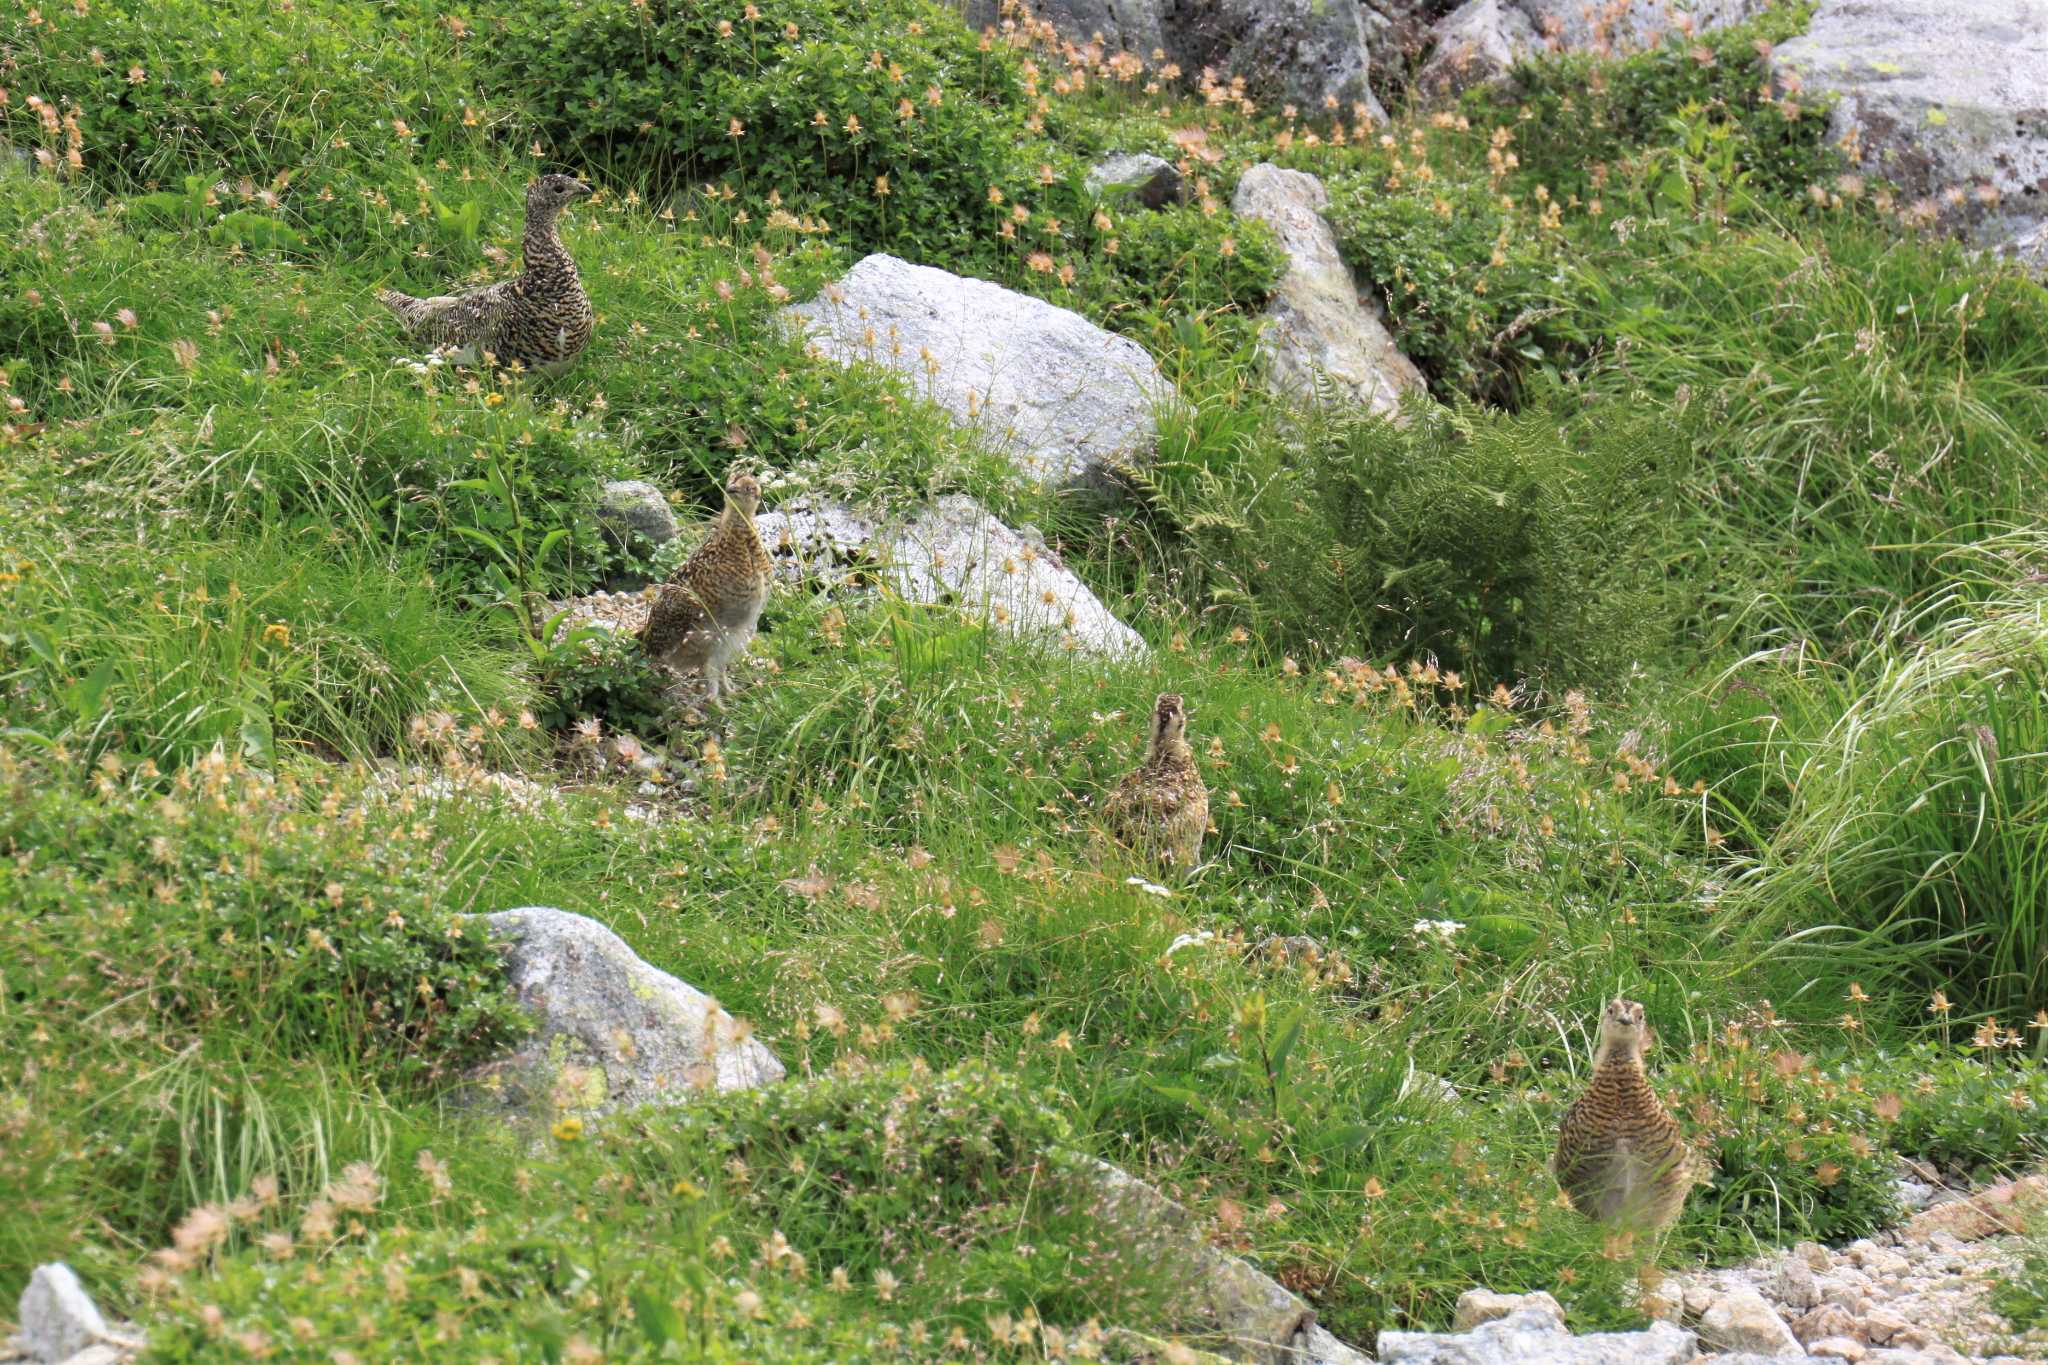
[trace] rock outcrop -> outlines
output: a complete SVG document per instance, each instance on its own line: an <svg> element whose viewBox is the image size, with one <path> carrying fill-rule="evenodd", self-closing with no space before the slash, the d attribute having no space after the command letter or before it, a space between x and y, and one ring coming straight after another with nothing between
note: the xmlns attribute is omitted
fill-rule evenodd
<svg viewBox="0 0 2048 1365"><path fill-rule="evenodd" d="M1384 416L1397 411L1403 394L1424 389L1422 373L1396 346L1377 301L1362 293L1339 251L1335 235L1321 213L1328 201L1328 191L1316 176L1263 163L1248 169L1239 181L1232 204L1235 215L1268 223L1287 252L1288 266L1267 309L1261 346L1269 360L1271 381L1281 390L1312 396L1326 386L1340 400L1363 405Z"/></svg>
<svg viewBox="0 0 2048 1365"><path fill-rule="evenodd" d="M1806 34L1782 44L1772 55L1773 75L1794 99L1832 95L1831 130L1858 166L1899 186L1903 203L1924 199L1929 210L1973 241L2048 270L2048 0L1820 0Z"/></svg>
<svg viewBox="0 0 2048 1365"><path fill-rule="evenodd" d="M643 961L610 929L586 917L547 907L524 907L481 917L503 953L507 980L535 1021L535 1032L512 1052L472 1074L467 1094L490 1106L550 1121L571 1116L583 1118L644 1104L681 1103L698 1093L752 1088L779 1081L786 1073L779 1060L709 996Z"/></svg>
<svg viewBox="0 0 2048 1365"><path fill-rule="evenodd" d="M1432 25L1430 55L1417 74L1417 85L1428 95L1446 95L1503 77L1516 64L1550 52L1586 51L1618 56L1652 47L1681 32L1703 32L1741 22L1767 8L1764 0L1604 0L1469 0Z"/></svg>
<svg viewBox="0 0 2048 1365"><path fill-rule="evenodd" d="M34 1268L16 1307L19 1333L0 1345L0 1361L34 1362L38 1365L120 1365L135 1358L145 1345L138 1328L126 1323L111 1328L77 1275L63 1262L50 1262Z"/></svg>
<svg viewBox="0 0 2048 1365"><path fill-rule="evenodd" d="M1520 1296L1522 1304L1500 1316L1486 1319L1468 1331L1441 1333L1383 1331L1378 1338L1377 1359L1389 1365L1684 1365L1697 1357L1697 1343L1693 1334L1659 1321L1643 1331L1571 1335L1565 1328L1562 1312L1548 1294Z"/></svg>
<svg viewBox="0 0 2048 1365"><path fill-rule="evenodd" d="M756 525L785 578L857 585L863 578L877 581L907 601L952 607L1013 637L1050 639L1082 651L1114 657L1131 657L1145 653L1144 639L1109 611L1037 536L1009 529L972 498L956 494L889 518L871 517L832 503L797 503L760 516Z"/></svg>
<svg viewBox="0 0 2048 1365"><path fill-rule="evenodd" d="M1118 464L1147 457L1156 439L1155 410L1172 396L1172 388L1142 345L1099 328L1076 313L991 283L881 254L868 256L815 300L783 310L819 353L846 364L873 363L899 372L911 391L934 402L958 423L981 433L1029 476L1048 484L1112 489Z"/></svg>
<svg viewBox="0 0 2048 1365"><path fill-rule="evenodd" d="M1081 46L1100 40L1106 49L1128 51L1152 63L1156 52L1191 75L1207 68L1226 81L1241 78L1252 97L1269 103L1292 102L1305 111L1322 112L1332 100L1349 116L1356 104L1379 122L1386 117L1369 81L1375 54L1391 59L1421 33L1419 0L1036 0L1029 7L1034 17L1050 23L1066 41ZM964 15L974 27L998 26L1002 20L1002 0L968 0Z"/></svg>
<svg viewBox="0 0 2048 1365"><path fill-rule="evenodd" d="M1222 1357L1249 1365L1367 1365L1368 1359L1321 1328L1307 1302L1239 1258L1209 1244L1191 1213L1153 1187L1110 1164L1085 1158L1101 1198L1097 1212L1123 1235L1143 1246L1153 1264L1164 1267L1182 1289L1179 1306L1191 1311L1200 1329L1200 1339Z"/></svg>

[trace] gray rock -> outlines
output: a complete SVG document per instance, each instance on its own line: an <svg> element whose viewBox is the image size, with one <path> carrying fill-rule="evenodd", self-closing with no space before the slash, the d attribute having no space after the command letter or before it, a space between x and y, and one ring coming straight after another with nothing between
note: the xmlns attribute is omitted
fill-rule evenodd
<svg viewBox="0 0 2048 1365"><path fill-rule="evenodd" d="M754 1088L780 1080L786 1072L774 1055L710 997L642 960L612 931L593 920L554 908L524 907L482 917L503 952L507 978L537 1026L534 1034L508 1055L474 1073L467 1094L493 1107L550 1120L567 1115L592 1116L648 1103L680 1104L699 1092Z"/></svg>
<svg viewBox="0 0 2048 1365"><path fill-rule="evenodd" d="M1793 1314L1803 1314L1819 1303L1819 1292L1813 1267L1807 1258L1796 1249L1777 1258L1764 1274L1761 1285L1763 1292Z"/></svg>
<svg viewBox="0 0 2048 1365"><path fill-rule="evenodd" d="M1896 183L1905 202L1928 197L1944 221L1980 245L2006 252L2037 268L2048 269L2048 0L1821 0L1805 35L1779 46L1771 63L1780 85L1796 79L1802 96L1834 94L1831 128L1863 169ZM1944 190L1964 190L1960 203L1946 203Z"/></svg>
<svg viewBox="0 0 2048 1365"><path fill-rule="evenodd" d="M1183 182L1180 172L1173 164L1156 155L1141 153L1120 153L1108 157L1090 169L1084 181L1084 188L1092 195L1110 195L1122 202L1159 210L1183 198Z"/></svg>
<svg viewBox="0 0 2048 1365"><path fill-rule="evenodd" d="M1320 114L1332 100L1346 112L1359 105L1374 122L1385 122L1386 114L1369 83L1374 37L1387 22L1361 0L1169 0L1165 36L1167 54L1191 73L1209 67L1225 78L1244 77L1249 94L1267 103L1290 102L1310 113Z"/></svg>
<svg viewBox="0 0 2048 1365"><path fill-rule="evenodd" d="M1514 65L1544 50L1543 40L1528 15L1511 0L1469 0L1433 25L1431 54L1416 74L1416 87L1427 96L1446 96L1505 77Z"/></svg>
<svg viewBox="0 0 2048 1365"><path fill-rule="evenodd" d="M1310 1323L1297 1333L1290 1347L1290 1353L1282 1356L1287 1365L1372 1365L1370 1357L1338 1339L1317 1323Z"/></svg>
<svg viewBox="0 0 2048 1365"><path fill-rule="evenodd" d="M1313 1309L1304 1301L1244 1261L1212 1247L1189 1211L1156 1189L1109 1163L1080 1157L1100 1194L1096 1213L1139 1246L1152 1264L1166 1267L1185 1291L1180 1300L1194 1313L1202 1333L1226 1357L1250 1365L1351 1365L1363 1357L1316 1327Z"/></svg>
<svg viewBox="0 0 2048 1365"><path fill-rule="evenodd" d="M1565 1320L1562 1308L1553 1296L1545 1292L1525 1294L1502 1294L1482 1287L1463 1292L1457 1301L1453 1327L1455 1331L1465 1332L1487 1323L1505 1318L1514 1313L1532 1311L1549 1314L1562 1328Z"/></svg>
<svg viewBox="0 0 2048 1365"><path fill-rule="evenodd" d="M32 1361L60 1362L99 1343L109 1332L108 1325L75 1273L61 1261L38 1266L32 1273L18 1303L21 1346Z"/></svg>
<svg viewBox="0 0 2048 1365"><path fill-rule="evenodd" d="M1546 1307L1525 1308L1464 1333L1381 1332L1376 1357L1385 1365L1684 1365L1697 1357L1697 1344L1693 1334L1659 1321L1642 1332L1571 1335Z"/></svg>
<svg viewBox="0 0 2048 1365"><path fill-rule="evenodd" d="M808 578L840 583L865 577L884 584L903 599L930 605L950 605L1014 637L1052 638L1088 653L1133 658L1147 651L1143 638L1116 617L1038 536L1011 530L970 497L955 494L887 519L865 516L837 504L800 502L760 516L756 524L782 575L793 582Z"/></svg>
<svg viewBox="0 0 2048 1365"><path fill-rule="evenodd" d="M931 400L963 426L979 431L1030 477L1051 484L1114 488L1117 464L1146 457L1156 440L1155 411L1174 391L1141 345L1103 330L1076 313L996 285L879 254L868 256L815 300L783 310L819 353L846 364L868 362L900 372L910 390Z"/></svg>
<svg viewBox="0 0 2048 1365"><path fill-rule="evenodd" d="M1192 75L1210 68L1225 80L1241 76L1253 98L1268 102L1292 102L1307 112L1321 113L1330 98L1348 113L1354 103L1363 105L1371 118L1384 122L1385 114L1368 83L1375 52L1391 57L1420 35L1426 0L1038 0L1030 8L1071 43L1087 44L1099 37L1106 49L1129 51L1156 65L1155 53ZM1001 0L967 0L964 13L972 27L999 25Z"/></svg>
<svg viewBox="0 0 2048 1365"><path fill-rule="evenodd" d="M1316 176L1263 163L1244 172L1232 201L1235 215L1271 225L1288 255L1288 267L1267 310L1261 346L1269 361L1271 381L1281 390L1309 396L1326 384L1336 397L1387 416L1397 411L1402 394L1426 387L1421 373L1396 346L1376 301L1362 295L1321 212L1328 201L1327 190Z"/></svg>
<svg viewBox="0 0 2048 1365"><path fill-rule="evenodd" d="M1678 31L1678 16L1688 16L1694 33L1737 24L1765 10L1768 0L1695 0L1691 3L1642 0L1590 4L1583 0L1469 0L1431 26L1431 53L1417 74L1417 86L1428 95L1445 95L1504 77L1514 65L1551 52L1589 51L1618 56L1656 46Z"/></svg>
<svg viewBox="0 0 2048 1365"><path fill-rule="evenodd" d="M1747 1352L1765 1356L1803 1356L1805 1352L1798 1338L1756 1289L1743 1285L1724 1290L1699 1318L1698 1329L1701 1340L1724 1351Z"/></svg>
<svg viewBox="0 0 2048 1365"><path fill-rule="evenodd" d="M1145 57L1164 46L1160 0L1036 0L1029 6L1034 17L1053 24L1061 35L1074 43L1086 43L1099 37L1109 49L1133 52ZM1003 21L1002 0L966 0L962 14L969 27L977 29L999 27Z"/></svg>
<svg viewBox="0 0 2048 1365"><path fill-rule="evenodd" d="M617 480L604 483L596 514L599 528L612 544L644 556L677 537L677 521L661 489L640 480ZM636 591L649 581L643 574L618 573L609 578L607 586L613 591Z"/></svg>

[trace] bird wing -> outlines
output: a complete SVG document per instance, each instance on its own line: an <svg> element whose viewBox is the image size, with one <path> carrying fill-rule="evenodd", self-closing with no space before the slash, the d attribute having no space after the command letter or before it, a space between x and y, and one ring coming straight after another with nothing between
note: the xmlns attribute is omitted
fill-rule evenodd
<svg viewBox="0 0 2048 1365"><path fill-rule="evenodd" d="M430 346L475 346L485 349L493 348L503 322L516 299L513 280L461 294L404 300L403 304L391 303L414 340Z"/></svg>

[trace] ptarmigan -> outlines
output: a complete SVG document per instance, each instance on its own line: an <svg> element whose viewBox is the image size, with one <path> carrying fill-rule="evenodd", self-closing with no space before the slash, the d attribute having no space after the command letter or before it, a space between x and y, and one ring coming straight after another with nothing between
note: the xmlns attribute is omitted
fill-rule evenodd
<svg viewBox="0 0 2048 1365"><path fill-rule="evenodd" d="M1617 998L1603 1010L1591 1080L1562 1120L1553 1170L1561 1187L1579 1213L1623 1231L1649 1236L1662 1230L1678 1216L1692 1186L1702 1177L1704 1164L1682 1137L1678 1124L1650 1088L1642 1061L1647 1038L1643 1005Z"/></svg>
<svg viewBox="0 0 2048 1365"><path fill-rule="evenodd" d="M754 517L762 493L758 482L751 474L737 473L727 483L728 504L708 537L661 587L639 639L652 659L686 674L702 674L707 682L709 700L716 701L722 693L727 666L753 636L770 590L774 566L759 536Z"/></svg>
<svg viewBox="0 0 2048 1365"><path fill-rule="evenodd" d="M521 275L465 294L418 298L391 290L379 290L378 299L395 312L413 341L447 351L457 363L520 367L552 376L567 368L585 348L593 331L594 315L574 262L558 236L557 221L568 203L593 191L589 185L572 176L550 173L528 186Z"/></svg>
<svg viewBox="0 0 2048 1365"><path fill-rule="evenodd" d="M1101 815L1105 832L1118 843L1151 858L1167 868L1184 873L1196 865L1208 823L1208 794L1185 736L1186 712L1182 696L1168 692L1158 696L1151 720L1148 751L1144 763L1121 779L1102 804Z"/></svg>

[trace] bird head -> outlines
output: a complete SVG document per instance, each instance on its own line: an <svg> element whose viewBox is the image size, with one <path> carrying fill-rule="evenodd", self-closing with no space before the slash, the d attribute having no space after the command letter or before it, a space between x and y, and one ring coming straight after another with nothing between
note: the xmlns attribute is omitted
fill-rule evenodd
<svg viewBox="0 0 2048 1365"><path fill-rule="evenodd" d="M729 479L726 490L730 502L743 513L750 516L754 514L761 502L761 487L754 475L744 472L736 472Z"/></svg>
<svg viewBox="0 0 2048 1365"><path fill-rule="evenodd" d="M1161 693L1156 700L1151 729L1151 741L1155 751L1165 744L1181 740L1184 736L1186 724L1186 710L1183 696L1173 693Z"/></svg>
<svg viewBox="0 0 2048 1365"><path fill-rule="evenodd" d="M1648 1033L1643 1004L1628 999L1616 998L1607 1005L1602 1014L1596 1058L1604 1058L1610 1055L1641 1055L1647 1043Z"/></svg>
<svg viewBox="0 0 2048 1365"><path fill-rule="evenodd" d="M527 203L530 210L558 211L570 202L593 193L593 189L589 184L574 176L563 174L549 174L537 178L528 186Z"/></svg>

